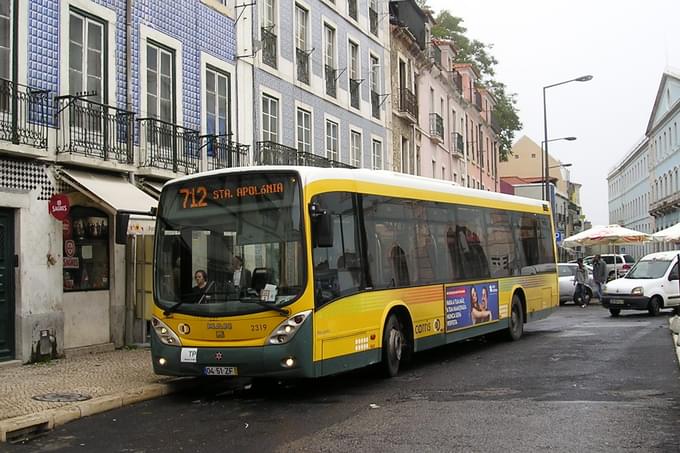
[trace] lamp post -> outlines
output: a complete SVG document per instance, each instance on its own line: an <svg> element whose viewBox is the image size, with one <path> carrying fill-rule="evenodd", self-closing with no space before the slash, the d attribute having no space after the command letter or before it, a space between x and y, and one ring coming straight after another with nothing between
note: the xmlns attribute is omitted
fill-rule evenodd
<svg viewBox="0 0 680 453"><path fill-rule="evenodd" d="M545 181L548 176L545 173L544 152L544 148L546 141L541 141L541 167L540 165L541 173L542 199L545 199ZM547 140L549 142L559 141L563 140L568 141L573 141L578 138L573 136L567 136L569 137L564 137Z"/></svg>
<svg viewBox="0 0 680 453"><path fill-rule="evenodd" d="M563 167L570 167L574 164L570 163L562 163L560 164L547 167L550 168L548 169Z"/></svg>
<svg viewBox="0 0 680 453"><path fill-rule="evenodd" d="M572 82L585 82L590 80L594 77L591 75L586 75L580 77L549 85L543 87L543 102L544 124L544 141L545 145L544 152L544 166L545 170L544 179L544 200L549 201L548 172L549 174L548 163L548 142L549 144L547 129L547 118L546 95L546 89Z"/></svg>

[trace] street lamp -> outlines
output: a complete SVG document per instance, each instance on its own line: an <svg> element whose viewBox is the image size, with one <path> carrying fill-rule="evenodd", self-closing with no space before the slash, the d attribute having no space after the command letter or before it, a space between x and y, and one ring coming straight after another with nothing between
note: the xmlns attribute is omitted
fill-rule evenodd
<svg viewBox="0 0 680 453"><path fill-rule="evenodd" d="M545 188L544 182L547 177L545 174L545 170L544 157L543 152L546 141L541 141L541 167L540 165L541 171L541 177L542 191L544 192ZM567 137L563 137L547 140L549 142L559 141L563 140L568 141L573 141L578 138L573 136L569 136ZM543 193L541 198L545 198L544 193Z"/></svg>
<svg viewBox="0 0 680 453"><path fill-rule="evenodd" d="M565 168L566 167L570 167L574 164L570 163L562 163L560 164L547 167L549 168L549 169L561 167Z"/></svg>
<svg viewBox="0 0 680 453"><path fill-rule="evenodd" d="M544 132L544 141L545 145L544 152L544 165L545 169L544 180L544 200L549 201L548 172L548 142L549 144L547 129L547 119L546 96L546 89L572 82L586 82L592 79L592 74L583 76L557 83L549 85L543 87Z"/></svg>

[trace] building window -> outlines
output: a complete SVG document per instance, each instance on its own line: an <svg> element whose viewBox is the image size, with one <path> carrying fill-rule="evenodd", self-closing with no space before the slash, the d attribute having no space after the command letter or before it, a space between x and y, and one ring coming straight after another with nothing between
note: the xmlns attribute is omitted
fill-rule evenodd
<svg viewBox="0 0 680 453"><path fill-rule="evenodd" d="M372 116L377 119L380 119L380 67L378 58L372 55L370 57L370 62L371 66L370 70L371 78L370 82L371 84L371 98Z"/></svg>
<svg viewBox="0 0 680 453"><path fill-rule="evenodd" d="M373 170L379 170L383 169L383 157L382 142L373 138L372 143L372 152Z"/></svg>
<svg viewBox="0 0 680 453"><path fill-rule="evenodd" d="M340 161L339 153L338 134L338 123L330 120L326 120L326 155L327 159L335 161Z"/></svg>
<svg viewBox="0 0 680 453"><path fill-rule="evenodd" d="M106 34L106 28L105 23L85 14L71 9L69 21L69 93L74 94L86 91L96 93L88 97L89 101L106 102L104 90L104 74L105 48L104 41Z"/></svg>
<svg viewBox="0 0 680 453"><path fill-rule="evenodd" d="M174 51L148 40L147 45L147 81L146 85L147 107L147 115L151 117L170 123L174 123L175 114L174 109L175 76L174 63Z"/></svg>
<svg viewBox="0 0 680 453"><path fill-rule="evenodd" d="M360 93L359 89L361 81L359 65L359 48L358 44L352 41L348 41L349 53L349 74L350 104L353 108L358 109L360 108Z"/></svg>
<svg viewBox="0 0 680 453"><path fill-rule="evenodd" d="M230 75L208 68L206 71L206 96L207 134L212 135L224 136L231 134L230 119Z"/></svg>
<svg viewBox="0 0 680 453"><path fill-rule="evenodd" d="M307 10L296 4L295 8L296 12L295 16L296 20L296 53L297 75L297 80L304 83L309 84L310 72L310 64L308 38L308 26L309 14Z"/></svg>
<svg viewBox="0 0 680 453"><path fill-rule="evenodd" d="M278 108L279 100L267 95L262 95L262 140L278 143Z"/></svg>
<svg viewBox="0 0 680 453"><path fill-rule="evenodd" d="M362 142L361 133L354 131L350 131L350 165L351 165L357 168L361 168Z"/></svg>
<svg viewBox="0 0 680 453"><path fill-rule="evenodd" d="M263 14L261 31L262 49L263 52L262 59L264 63L274 68L277 68L277 37L275 28L276 26L276 0L264 0Z"/></svg>
<svg viewBox="0 0 680 453"><path fill-rule="evenodd" d="M337 91L337 72L335 59L336 59L335 42L336 30L325 23L324 27L325 49L324 47L325 77L326 94L333 97L336 97Z"/></svg>
<svg viewBox="0 0 680 453"><path fill-rule="evenodd" d="M369 0L369 25L370 31L373 35L378 36L378 0Z"/></svg>
<svg viewBox="0 0 680 453"><path fill-rule="evenodd" d="M74 206L69 213L68 222L63 234L63 288L64 292L92 290L105 290L109 288L109 264L108 215L98 209Z"/></svg>
<svg viewBox="0 0 680 453"><path fill-rule="evenodd" d="M401 137L401 172L407 174L405 173L410 173L409 168L410 148L409 144L409 140L405 137Z"/></svg>
<svg viewBox="0 0 680 453"><path fill-rule="evenodd" d="M11 60L12 38L12 6L13 0L0 0L0 77L8 80L11 79Z"/></svg>
<svg viewBox="0 0 680 453"><path fill-rule="evenodd" d="M297 149L301 152L312 153L311 138L311 112L298 107L297 112Z"/></svg>
<svg viewBox="0 0 680 453"><path fill-rule="evenodd" d="M358 13L357 0L348 0L348 11L349 15L353 20L357 21L358 19Z"/></svg>

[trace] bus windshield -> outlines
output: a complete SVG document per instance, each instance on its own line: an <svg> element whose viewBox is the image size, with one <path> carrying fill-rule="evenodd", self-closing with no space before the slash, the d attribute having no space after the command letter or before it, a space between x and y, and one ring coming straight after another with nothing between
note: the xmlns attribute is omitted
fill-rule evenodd
<svg viewBox="0 0 680 453"><path fill-rule="evenodd" d="M271 309L281 311L279 307L290 303L301 294L305 281L301 206L298 176L290 172L252 173L214 175L173 183L164 188L159 205L155 255L155 302L165 310L205 316L225 316L263 311Z"/></svg>

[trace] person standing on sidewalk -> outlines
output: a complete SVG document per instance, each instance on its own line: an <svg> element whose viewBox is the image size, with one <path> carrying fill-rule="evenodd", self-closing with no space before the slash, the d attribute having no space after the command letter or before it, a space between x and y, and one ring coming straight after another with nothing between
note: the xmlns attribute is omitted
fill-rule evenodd
<svg viewBox="0 0 680 453"><path fill-rule="evenodd" d="M587 272L584 266L582 258L578 258L577 261L578 266L575 273L574 282L576 286L574 294L574 301L581 304L581 308L586 308L586 303L584 302L585 290L585 284L587 280Z"/></svg>
<svg viewBox="0 0 680 453"><path fill-rule="evenodd" d="M607 270L606 263L600 259L601 257L598 253L593 260L593 278L598 299L601 303L602 297L602 286L606 283L607 277Z"/></svg>

